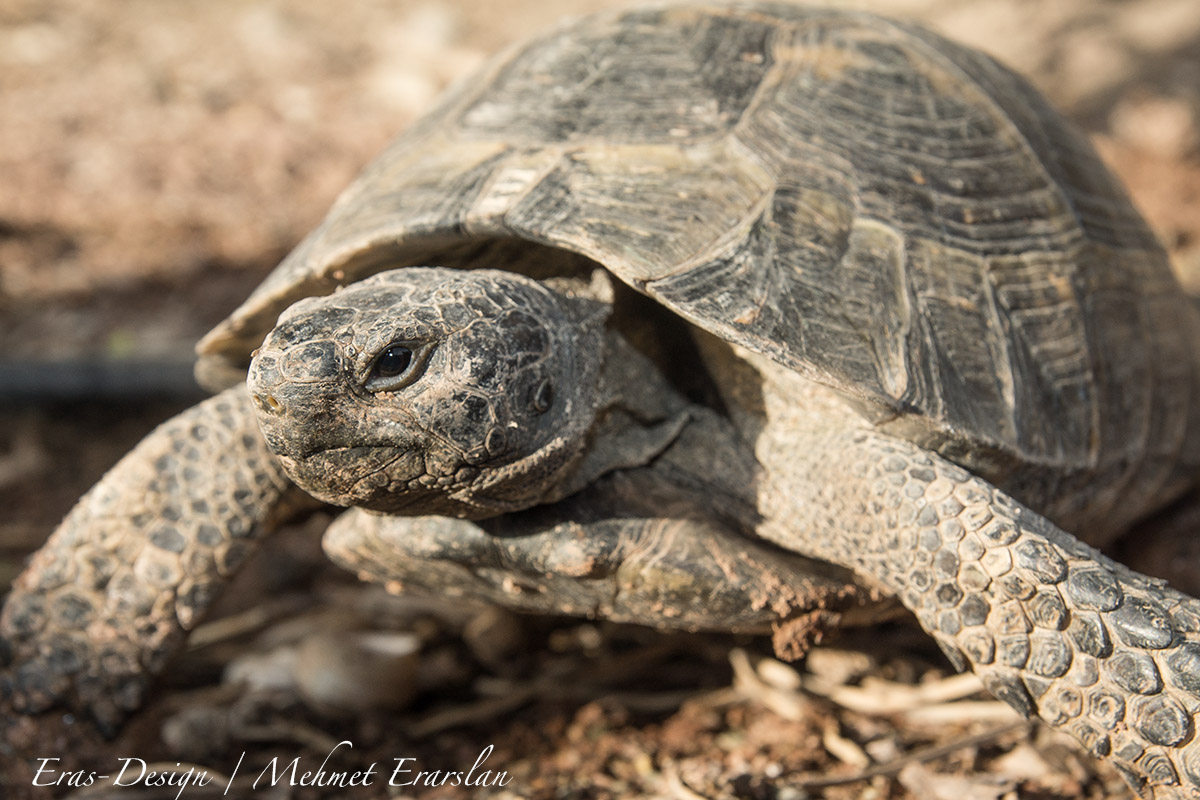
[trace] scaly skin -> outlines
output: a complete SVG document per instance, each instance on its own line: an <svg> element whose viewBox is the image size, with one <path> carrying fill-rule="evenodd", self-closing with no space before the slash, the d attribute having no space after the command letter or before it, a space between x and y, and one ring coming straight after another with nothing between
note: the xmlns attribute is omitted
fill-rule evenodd
<svg viewBox="0 0 1200 800"><path fill-rule="evenodd" d="M1200 795L1200 743L1195 736L1195 716L1200 709L1200 602L1115 563L964 470L909 445L864 434L840 441L839 478L823 483L807 520L798 521L805 530L771 536L778 542L852 568L857 574L896 593L959 668L978 672L991 692L1027 716L1034 714L1073 735L1092 756L1111 759L1140 792L1151 786L1155 797L1190 797Z"/></svg>
<svg viewBox="0 0 1200 800"><path fill-rule="evenodd" d="M237 571L283 508L290 484L259 434L246 389L239 386L226 391L163 423L107 473L74 507L14 586L0 618L0 633L12 671L4 676L4 685L16 710L36 713L57 704L90 711L101 727L110 731L142 701L152 678L160 673L230 576Z"/></svg>
<svg viewBox="0 0 1200 800"><path fill-rule="evenodd" d="M1200 601L1114 562L974 474L914 444L886 436L857 418L830 392L760 362L766 424L756 438L756 454L767 476L755 489L764 518L758 534L788 549L850 568L866 582L896 594L960 669L974 669L992 693L1028 717L1034 715L1075 737L1092 756L1111 760L1138 791L1156 798L1200 798L1200 746L1195 725L1200 708Z"/></svg>

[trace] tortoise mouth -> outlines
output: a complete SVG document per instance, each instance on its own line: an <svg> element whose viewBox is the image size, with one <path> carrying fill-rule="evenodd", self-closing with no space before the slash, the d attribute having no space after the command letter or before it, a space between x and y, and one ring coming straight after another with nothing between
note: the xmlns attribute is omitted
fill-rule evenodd
<svg viewBox="0 0 1200 800"><path fill-rule="evenodd" d="M379 445L338 445L322 446L314 449L299 458L306 460L314 458L350 456L356 459L361 456L368 456L386 452L394 455L404 451L404 448L391 444L383 444Z"/></svg>
<svg viewBox="0 0 1200 800"><path fill-rule="evenodd" d="M396 503L395 493L397 485L404 486L424 473L423 459L409 449L392 445L338 445L323 448L297 456L280 455L280 460L287 475L302 489L318 499L338 506L391 507Z"/></svg>
<svg viewBox="0 0 1200 800"><path fill-rule="evenodd" d="M480 509L460 495L470 487L480 473L476 468L463 467L446 476L428 470L424 454L413 449L382 445L331 446L301 458L280 457L286 474L302 489L320 501L343 507L352 507L399 516L425 515L478 516Z"/></svg>
<svg viewBox="0 0 1200 800"><path fill-rule="evenodd" d="M321 470L330 470L352 476L351 480L360 480L367 475L386 469L398 460L407 452L406 448L389 445L335 445L311 450L299 455L282 455L282 459L297 465L297 468L315 468Z"/></svg>

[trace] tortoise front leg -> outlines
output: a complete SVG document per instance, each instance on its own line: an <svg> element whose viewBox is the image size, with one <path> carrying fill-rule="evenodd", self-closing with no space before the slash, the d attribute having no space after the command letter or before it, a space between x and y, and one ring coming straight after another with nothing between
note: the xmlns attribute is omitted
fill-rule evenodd
<svg viewBox="0 0 1200 800"><path fill-rule="evenodd" d="M238 570L264 532L269 530L291 486L260 436L246 388L233 387L162 424L106 474L75 506L16 582L0 617L0 637L8 664L3 684L15 709L32 714L59 705L89 712L103 728L111 730L140 704L152 678L161 671L232 574Z"/></svg>
<svg viewBox="0 0 1200 800"><path fill-rule="evenodd" d="M804 615L806 626L784 626L816 635L839 624L843 613L866 602L868 592L847 582L848 573L745 538L710 521L684 517L618 517L593 514L595 500L609 480L565 501L480 522L443 517L392 517L351 510L338 517L325 534L324 549L336 563L368 580L384 583L391 591L414 590L441 595L466 595L526 612L571 615L689 630L764 631L786 620ZM808 643L783 638L778 644L794 652Z"/></svg>
<svg viewBox="0 0 1200 800"><path fill-rule="evenodd" d="M1110 759L1138 791L1157 798L1200 797L1200 602L1107 558L973 474L910 443L893 440L872 431L838 431L829 427L785 444L796 472L760 490L760 502L774 522L761 528L765 536L787 548L849 567L863 578L897 594L960 669L972 668L999 699L1074 736L1092 756Z"/></svg>

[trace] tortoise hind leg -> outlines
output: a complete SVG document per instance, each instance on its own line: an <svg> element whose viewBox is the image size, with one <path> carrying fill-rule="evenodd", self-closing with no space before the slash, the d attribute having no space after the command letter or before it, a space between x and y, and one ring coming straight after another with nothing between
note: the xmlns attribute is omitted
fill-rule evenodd
<svg viewBox="0 0 1200 800"><path fill-rule="evenodd" d="M291 485L259 435L248 392L242 386L231 388L163 423L122 459L79 501L15 583L0 618L0 639L8 666L1 684L16 711L36 713L57 705L85 711L110 732L139 705L153 676L162 670L222 587L281 513Z"/></svg>

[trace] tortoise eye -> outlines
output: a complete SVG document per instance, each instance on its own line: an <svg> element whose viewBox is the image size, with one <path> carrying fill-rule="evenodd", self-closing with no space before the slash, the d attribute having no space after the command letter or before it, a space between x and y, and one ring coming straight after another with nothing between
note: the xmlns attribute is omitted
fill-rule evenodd
<svg viewBox="0 0 1200 800"><path fill-rule="evenodd" d="M408 385L419 377L430 349L416 346L411 343L393 342L379 352L372 363L363 387L372 392L396 391Z"/></svg>
<svg viewBox="0 0 1200 800"><path fill-rule="evenodd" d="M413 354L411 349L402 345L393 345L384 350L376 360L373 366L371 377L391 378L403 373L411 363Z"/></svg>

